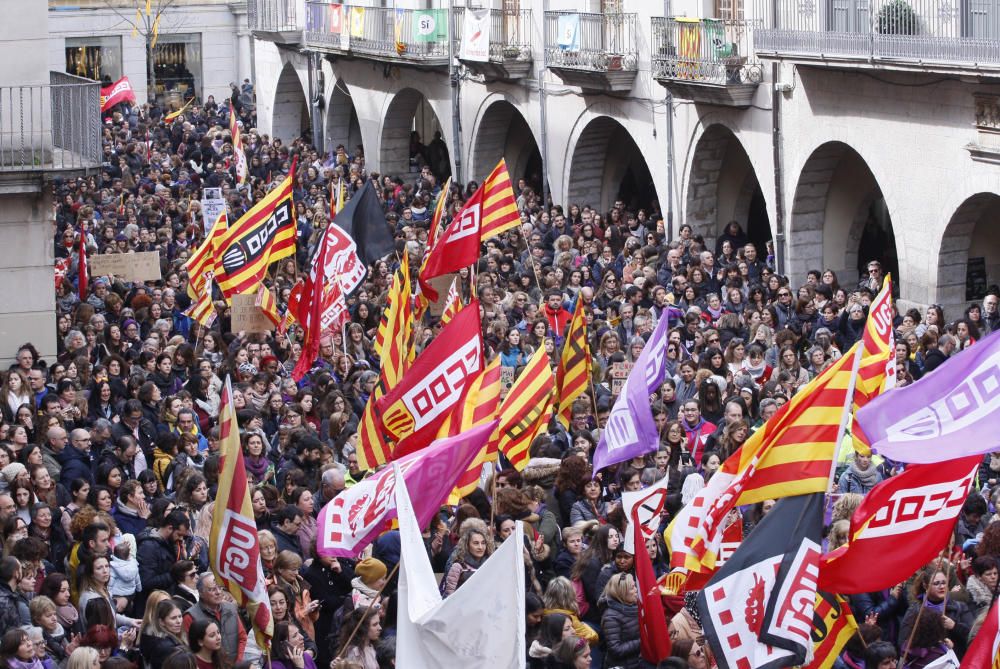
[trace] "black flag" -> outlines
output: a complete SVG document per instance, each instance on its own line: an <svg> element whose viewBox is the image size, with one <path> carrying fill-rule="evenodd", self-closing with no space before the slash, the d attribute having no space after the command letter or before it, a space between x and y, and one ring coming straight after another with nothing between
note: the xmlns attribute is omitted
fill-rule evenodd
<svg viewBox="0 0 1000 669"><path fill-rule="evenodd" d="M366 264L370 264L395 251L394 235L386 219L382 204L378 198L371 181L366 181L364 187L352 197L337 215L334 222L348 234L356 242L358 254Z"/></svg>

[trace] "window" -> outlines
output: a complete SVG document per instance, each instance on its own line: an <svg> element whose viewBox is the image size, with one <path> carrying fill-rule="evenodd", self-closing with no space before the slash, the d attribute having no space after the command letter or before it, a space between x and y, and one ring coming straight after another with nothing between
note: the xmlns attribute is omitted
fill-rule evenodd
<svg viewBox="0 0 1000 669"><path fill-rule="evenodd" d="M161 34L153 53L156 82L154 92L158 100L181 105L192 96L202 97L202 47L200 34Z"/></svg>
<svg viewBox="0 0 1000 669"><path fill-rule="evenodd" d="M107 36L103 37L77 37L67 38L65 43L66 73L100 81L106 79L117 81L122 75L121 56L122 52L120 36Z"/></svg>

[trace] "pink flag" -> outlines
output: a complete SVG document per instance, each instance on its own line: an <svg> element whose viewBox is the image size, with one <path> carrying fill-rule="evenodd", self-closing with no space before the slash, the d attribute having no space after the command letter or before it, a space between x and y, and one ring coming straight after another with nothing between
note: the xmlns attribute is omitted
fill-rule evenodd
<svg viewBox="0 0 1000 669"><path fill-rule="evenodd" d="M395 503L395 474L392 468L385 469L345 490L321 510L318 521L317 552L322 556L355 558L381 533L389 529L397 514ZM420 492L414 500L414 509L421 527L426 526L496 428L496 420L452 437L436 440L425 448L395 461L409 489Z"/></svg>

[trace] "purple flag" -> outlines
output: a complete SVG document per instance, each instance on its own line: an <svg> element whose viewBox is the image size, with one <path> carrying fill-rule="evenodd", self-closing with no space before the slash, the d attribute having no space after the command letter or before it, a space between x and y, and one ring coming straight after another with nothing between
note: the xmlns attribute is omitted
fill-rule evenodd
<svg viewBox="0 0 1000 669"><path fill-rule="evenodd" d="M645 346L626 380L621 394L615 402L594 455L594 472L610 465L650 452L658 447L659 439L648 396L656 391L665 378L666 352L668 340L669 318L661 317L650 339Z"/></svg>
<svg viewBox="0 0 1000 669"><path fill-rule="evenodd" d="M1000 338L995 332L964 351L914 384L880 395L857 412L855 420L869 440L873 450L884 457L908 463L934 463L974 454L983 454L1000 449Z"/></svg>

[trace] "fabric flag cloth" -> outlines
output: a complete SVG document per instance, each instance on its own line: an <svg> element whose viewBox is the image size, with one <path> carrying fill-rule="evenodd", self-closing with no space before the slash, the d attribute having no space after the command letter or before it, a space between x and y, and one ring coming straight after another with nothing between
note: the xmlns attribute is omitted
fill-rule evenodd
<svg viewBox="0 0 1000 669"><path fill-rule="evenodd" d="M258 646L266 653L273 633L273 621L260 554L258 538L245 465L239 437L239 430L235 408L232 399L231 380L227 377L220 404L220 449L221 457L218 494L213 513L209 553L212 567L221 585L225 586L234 599L238 607L246 609L253 626Z"/></svg>
<svg viewBox="0 0 1000 669"><path fill-rule="evenodd" d="M592 373L592 361L588 341L588 331L582 296L584 291L580 291L563 345L556 376L557 397L556 416L564 428L568 430L570 425L572 404L589 386ZM594 471L599 471L595 466Z"/></svg>
<svg viewBox="0 0 1000 669"><path fill-rule="evenodd" d="M194 102L195 98L193 96L179 109L173 112L166 114L163 118L163 122L168 125L172 123Z"/></svg>
<svg viewBox="0 0 1000 669"><path fill-rule="evenodd" d="M246 181L248 173L248 165L245 151L243 147L240 129L232 104L230 104L229 126L231 137L234 155L236 178L237 185L243 184Z"/></svg>
<svg viewBox="0 0 1000 669"><path fill-rule="evenodd" d="M961 669L1000 669L1000 600L995 600L992 605L979 631L969 646L967 651L962 660Z"/></svg>
<svg viewBox="0 0 1000 669"><path fill-rule="evenodd" d="M499 163L485 180L483 184L484 193L483 198L482 220L480 239L484 240L503 233L512 228L519 226L521 222L509 173L504 159L502 157Z"/></svg>
<svg viewBox="0 0 1000 669"><path fill-rule="evenodd" d="M436 202L430 227L428 237L428 243L429 247L433 248L437 241L441 232L441 223L443 219L451 186L451 177L449 176L440 192Z"/></svg>
<svg viewBox="0 0 1000 669"><path fill-rule="evenodd" d="M483 210L484 186L480 187L466 202L463 208L459 211L427 255L419 276L421 291L431 302L438 300L438 293L428 281L432 278L450 273L477 263L480 255L480 235Z"/></svg>
<svg viewBox="0 0 1000 669"><path fill-rule="evenodd" d="M593 468L595 472L610 465L643 455L658 448L659 436L653 416L649 397L659 388L666 376L666 354L669 326L667 318L661 317L652 335L644 347L624 384L624 388L614 404L593 457Z"/></svg>
<svg viewBox="0 0 1000 669"><path fill-rule="evenodd" d="M848 544L822 557L819 582L821 589L844 594L855 594L879 591L905 581L947 547L966 497L974 484L982 457L968 456L938 464L908 466L904 472L880 483L867 494L852 516ZM903 543L908 548L904 552L897 549ZM870 569L872 564L879 564L879 569Z"/></svg>
<svg viewBox="0 0 1000 669"><path fill-rule="evenodd" d="M668 477L663 477L650 486L637 491L624 491L621 498L622 510L630 526L637 517L642 535L644 540L655 535L660 525L661 513L664 509L667 497ZM625 549L634 554L633 532L627 528L625 533L624 542Z"/></svg>
<svg viewBox="0 0 1000 669"><path fill-rule="evenodd" d="M86 233L81 225L79 236L78 259L78 296L81 301L86 301L89 287L89 271L86 246Z"/></svg>
<svg viewBox="0 0 1000 669"><path fill-rule="evenodd" d="M204 286L217 272L216 264L219 244L228 227L228 218L224 208L213 224L202 243L183 263L188 275L188 294L193 299L197 299L204 291Z"/></svg>
<svg viewBox="0 0 1000 669"><path fill-rule="evenodd" d="M672 645L668 629L659 585L648 553L645 548L646 535L643 522L636 507L631 516L627 516L633 528L632 537L633 543L637 548L634 552L634 564L638 595L637 599L640 637L640 651L643 658L649 663L658 664L671 655Z"/></svg>
<svg viewBox="0 0 1000 669"><path fill-rule="evenodd" d="M137 99L131 84L127 76L124 76L109 86L101 88L100 95L100 112L103 113L120 103L127 102L135 104Z"/></svg>
<svg viewBox="0 0 1000 669"><path fill-rule="evenodd" d="M255 301L255 306L260 309L266 318L271 321L273 325L278 326L281 319L277 310L277 304L272 290L262 284L259 289Z"/></svg>
<svg viewBox="0 0 1000 669"><path fill-rule="evenodd" d="M697 572L712 571L722 544L722 522L733 508L766 500L826 491L843 427L845 410L852 398L854 364L860 348L857 344L803 388L726 460L695 498L679 512L671 536L671 566Z"/></svg>
<svg viewBox="0 0 1000 669"><path fill-rule="evenodd" d="M474 301L464 309L453 320L416 359L402 379L375 403L375 409L388 436L397 441L392 458L412 453L423 448L433 440L443 422L459 402L467 385L483 368L483 345L478 301Z"/></svg>
<svg viewBox="0 0 1000 669"><path fill-rule="evenodd" d="M491 422L497 419L500 401L500 383L501 377L500 356L498 355L468 384L456 409L444 422L438 432L438 438L453 436L477 426ZM495 435L491 437L476 456L465 473L461 476L450 498L458 500L470 494L477 487L484 464L489 460L496 460L497 446Z"/></svg>
<svg viewBox="0 0 1000 669"><path fill-rule="evenodd" d="M288 307L302 327L304 334L300 356L292 372L293 379L298 382L308 373L319 354L322 329L323 301L325 285L323 272L329 252L328 239L324 234L317 249L309 274L302 283L297 283L291 293Z"/></svg>
<svg viewBox="0 0 1000 669"><path fill-rule="evenodd" d="M365 264L371 264L395 251L395 243L392 231L386 220L383 207L370 180L365 182L365 186L352 197L335 217L334 223L346 232L356 245L358 254Z"/></svg>
<svg viewBox="0 0 1000 669"><path fill-rule="evenodd" d="M862 338L862 355L857 377L853 409L855 413L873 399L882 393L895 387L896 378L895 347L895 334L893 324L892 285L890 276L885 276L882 288L869 307L869 312ZM855 451L864 455L870 455L871 449L862 430L852 430L852 437Z"/></svg>
<svg viewBox="0 0 1000 669"><path fill-rule="evenodd" d="M394 498L397 471L401 473L408 487L421 491L416 511L418 526L425 527L437 512L460 476L489 438L496 426L496 421L474 428L457 436L435 441L424 450L396 460L399 469L387 467L348 488L323 507L318 517L317 552L322 556L355 558L384 531L389 529L397 514Z"/></svg>
<svg viewBox="0 0 1000 669"><path fill-rule="evenodd" d="M207 282L203 285L196 298L184 312L184 315L199 323L204 327L208 328L213 324L217 317L217 315L212 297L212 290L211 283Z"/></svg>
<svg viewBox="0 0 1000 669"><path fill-rule="evenodd" d="M555 382L544 347L539 347L529 360L508 391L500 410L500 424L498 428L498 447L517 471L523 471L530 459L530 444L548 425L551 420L555 390Z"/></svg>
<svg viewBox="0 0 1000 669"><path fill-rule="evenodd" d="M823 526L824 495L818 493L781 499L730 559L712 578L698 596L697 602L706 638L711 647L719 669L774 669L799 665L811 661L813 644L811 640Z"/></svg>
<svg viewBox="0 0 1000 669"><path fill-rule="evenodd" d="M446 326L463 307L457 284L457 276L451 283L447 296L444 309L443 309L440 321L442 326Z"/></svg>
<svg viewBox="0 0 1000 669"><path fill-rule="evenodd" d="M292 169L280 185L269 193L223 233L218 244L221 260L215 278L228 302L233 295L255 292L262 280L269 264L294 254L296 246L296 223L293 199Z"/></svg>
<svg viewBox="0 0 1000 669"><path fill-rule="evenodd" d="M831 669L837 660L842 649L859 628L846 598L841 595L832 595L822 591L817 591L816 595L811 636L813 644L813 660L802 669Z"/></svg>
<svg viewBox="0 0 1000 669"><path fill-rule="evenodd" d="M464 669L522 669L526 666L525 631L525 571L523 555L523 524L518 520L514 531L462 586L446 599L442 599L421 535L421 529L426 526L415 512L408 490L412 483L409 476L396 474L399 483L395 489L395 504L399 518L400 556L399 597L396 636L396 657L405 659L406 669L438 669L442 667L460 667ZM419 494L416 502L419 508L425 490L415 488Z"/></svg>
<svg viewBox="0 0 1000 669"><path fill-rule="evenodd" d="M373 393L366 404L359 423L359 433L357 454L360 468L367 470L389 461L391 454L389 442L375 415L375 402L398 383L413 360L410 356L413 327L413 306L408 254L403 254L399 268L390 287L386 308L380 321L375 340L375 351L380 361L380 376Z"/></svg>
<svg viewBox="0 0 1000 669"><path fill-rule="evenodd" d="M327 225L324 234L324 239L329 249L324 268L324 276L328 281L336 277L347 295L351 293L363 282L367 272L366 265L359 256L356 242L339 225Z"/></svg>
<svg viewBox="0 0 1000 669"><path fill-rule="evenodd" d="M858 411L854 424L860 425L874 452L892 460L909 463L932 463L972 454L983 454L1000 449L1000 434L995 417L1000 406L1000 335L995 332L982 339L915 383L878 397Z"/></svg>

